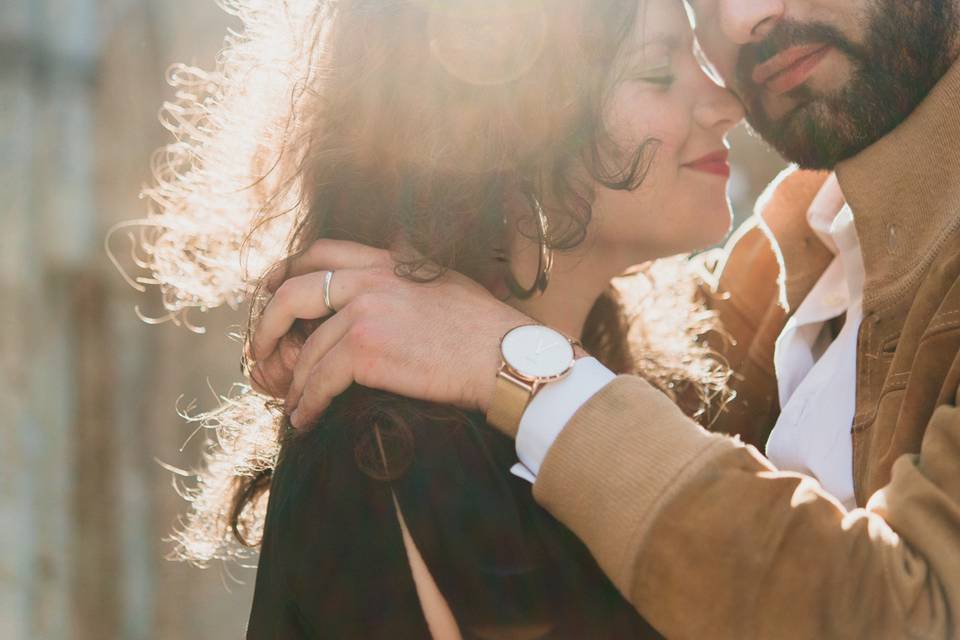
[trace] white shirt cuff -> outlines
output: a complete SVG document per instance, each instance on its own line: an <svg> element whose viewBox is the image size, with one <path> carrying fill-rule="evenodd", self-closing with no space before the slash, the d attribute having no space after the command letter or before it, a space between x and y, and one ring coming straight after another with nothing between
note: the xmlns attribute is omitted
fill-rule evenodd
<svg viewBox="0 0 960 640"><path fill-rule="evenodd" d="M521 419L516 439L516 451L520 462L510 470L513 474L533 483L550 448L563 429L579 408L617 376L593 357L584 357L576 361L569 375L561 380L547 384L535 395L527 407Z"/></svg>

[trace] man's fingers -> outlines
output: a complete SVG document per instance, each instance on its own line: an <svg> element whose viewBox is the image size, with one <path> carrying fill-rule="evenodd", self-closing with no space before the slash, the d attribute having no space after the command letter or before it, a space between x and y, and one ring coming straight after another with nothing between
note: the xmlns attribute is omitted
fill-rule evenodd
<svg viewBox="0 0 960 640"><path fill-rule="evenodd" d="M325 272L321 271L307 274L286 280L271 298L263 312L253 337L252 350L254 359L258 361L264 359L275 350L278 340L288 332L296 319L315 319L325 317L331 313L324 304L322 292Z"/></svg>
<svg viewBox="0 0 960 640"><path fill-rule="evenodd" d="M353 242L327 239L318 239L306 251L291 260L289 273L285 274L287 279L317 270L361 269L373 267L392 267L393 261L389 252ZM278 268L266 278L265 286L272 294L283 282L283 268Z"/></svg>
<svg viewBox="0 0 960 640"><path fill-rule="evenodd" d="M280 340L276 349L264 360L259 361L249 372L252 388L259 393L278 399L285 397L289 392L294 368L302 345L286 336Z"/></svg>
<svg viewBox="0 0 960 640"><path fill-rule="evenodd" d="M351 325L349 311L345 309L326 321L311 334L304 343L295 364L292 378L287 395L285 405L288 411L296 407L309 375L317 363L344 337Z"/></svg>
<svg viewBox="0 0 960 640"><path fill-rule="evenodd" d="M322 292L327 271L317 271L291 278L283 282L265 308L255 332L252 347L254 360L264 359L273 352L279 339L287 333L297 319L319 319L331 314L324 302ZM371 269L342 269L335 272L330 284L330 299L334 309L341 309L357 296L373 288L382 272Z"/></svg>
<svg viewBox="0 0 960 640"><path fill-rule="evenodd" d="M306 378L304 390L297 408L291 415L291 422L295 428L302 429L315 422L331 402L333 398L347 390L354 381L349 352L342 342L335 345L326 356L316 363Z"/></svg>

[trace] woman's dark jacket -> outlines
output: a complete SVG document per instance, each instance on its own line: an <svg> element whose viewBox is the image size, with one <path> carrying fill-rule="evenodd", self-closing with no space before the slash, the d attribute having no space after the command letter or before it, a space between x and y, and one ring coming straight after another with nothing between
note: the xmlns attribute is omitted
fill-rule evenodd
<svg viewBox="0 0 960 640"><path fill-rule="evenodd" d="M349 398L333 406L312 431L285 443L273 476L247 636L250 640L324 638L429 638L393 502L391 487L417 547L466 638L511 636L478 636L479 628L543 625L550 629L542 638L598 639L658 637L604 576L584 546L566 529L535 503L529 483L509 473L516 459L513 441L486 425L482 415L468 412L463 421L410 420L407 429L356 424L342 407ZM383 469L383 460L396 468Z"/></svg>

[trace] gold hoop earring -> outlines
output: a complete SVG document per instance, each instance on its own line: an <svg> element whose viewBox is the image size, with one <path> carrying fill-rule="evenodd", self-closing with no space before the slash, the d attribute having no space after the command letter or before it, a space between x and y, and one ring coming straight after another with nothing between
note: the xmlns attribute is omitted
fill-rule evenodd
<svg viewBox="0 0 960 640"><path fill-rule="evenodd" d="M532 191L527 191L526 195L535 213L538 235L539 245L538 268L536 277L531 287L527 288L522 287L508 267L506 281L511 294L515 297L522 300L530 299L536 295L542 295L548 286L553 263L553 252L548 243L548 220L540 203Z"/></svg>

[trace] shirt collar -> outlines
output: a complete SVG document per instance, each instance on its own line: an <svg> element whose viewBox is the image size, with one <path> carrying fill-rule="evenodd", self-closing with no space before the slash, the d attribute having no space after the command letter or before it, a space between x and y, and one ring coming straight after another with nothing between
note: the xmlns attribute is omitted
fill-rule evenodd
<svg viewBox="0 0 960 640"><path fill-rule="evenodd" d="M821 241L833 254L837 254L839 250L834 239L832 229L833 225L845 203L843 194L835 173L831 174L826 180L811 203L807 211L806 218L811 229Z"/></svg>
<svg viewBox="0 0 960 640"><path fill-rule="evenodd" d="M960 62L956 62L912 114L894 130L857 155L840 163L836 171L843 194L852 208L866 274L864 285L864 306L879 306L893 302L910 291L945 244L953 240L960 226L960 113Z"/></svg>
<svg viewBox="0 0 960 640"><path fill-rule="evenodd" d="M812 202L807 212L807 222L811 229L834 256L831 262L796 310L794 321L800 325L821 322L839 315L848 309L850 304L859 303L863 294L864 270L860 247L851 209L845 202L835 177L831 175Z"/></svg>

